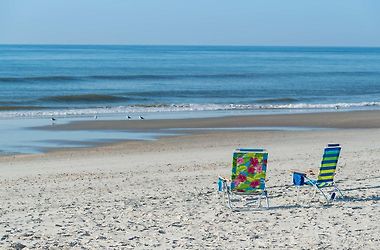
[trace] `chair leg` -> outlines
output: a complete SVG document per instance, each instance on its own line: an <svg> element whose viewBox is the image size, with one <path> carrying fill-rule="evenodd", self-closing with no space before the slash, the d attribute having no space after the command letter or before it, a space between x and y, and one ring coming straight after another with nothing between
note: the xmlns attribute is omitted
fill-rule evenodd
<svg viewBox="0 0 380 250"><path fill-rule="evenodd" d="M261 193L258 199L258 205L257 206L258 208L261 207L261 201L262 195Z"/></svg>
<svg viewBox="0 0 380 250"><path fill-rule="evenodd" d="M317 193L318 189L315 187L313 195L311 200L315 200L314 199Z"/></svg>
<svg viewBox="0 0 380 250"><path fill-rule="evenodd" d="M314 187L323 195L327 202L328 204L329 202L329 200L325 193L319 188L316 186Z"/></svg>
<svg viewBox="0 0 380 250"><path fill-rule="evenodd" d="M344 196L340 189L334 184L334 189L338 191L341 197L344 199Z"/></svg>
<svg viewBox="0 0 380 250"><path fill-rule="evenodd" d="M231 202L231 197L229 196L231 196L229 192L227 190L227 206L231 209L232 209Z"/></svg>
<svg viewBox="0 0 380 250"><path fill-rule="evenodd" d="M265 198L266 207L269 208L269 199L267 193L267 191L266 190L262 192L258 197L256 203L257 204L257 208L261 208L263 207L262 204L262 199ZM248 206L249 204L253 204L255 202L251 201L253 202L249 202L244 205Z"/></svg>
<svg viewBox="0 0 380 250"><path fill-rule="evenodd" d="M259 206L257 207L262 207L261 203L261 199L264 197L265 198L266 208L269 208L269 201L268 194L267 190L265 190L261 193L263 194L260 194L259 199Z"/></svg>
<svg viewBox="0 0 380 250"><path fill-rule="evenodd" d="M266 205L266 206L269 210L269 200L268 196L267 191L265 191Z"/></svg>
<svg viewBox="0 0 380 250"><path fill-rule="evenodd" d="M225 190L226 194L227 192L227 206L231 209L232 209L231 194L230 190L227 184L226 183Z"/></svg>
<svg viewBox="0 0 380 250"><path fill-rule="evenodd" d="M233 194L228 186L226 186L226 187L224 190L225 197L227 201L227 207L231 209L233 211L237 211L238 207L235 208L233 205L234 198L234 194ZM254 201L245 203L247 204L244 205L247 206L256 202L257 202L257 207L258 208L262 207L262 200L264 197L266 201L266 207L269 208L269 198L266 190L261 193L257 199L258 200L254 199Z"/></svg>

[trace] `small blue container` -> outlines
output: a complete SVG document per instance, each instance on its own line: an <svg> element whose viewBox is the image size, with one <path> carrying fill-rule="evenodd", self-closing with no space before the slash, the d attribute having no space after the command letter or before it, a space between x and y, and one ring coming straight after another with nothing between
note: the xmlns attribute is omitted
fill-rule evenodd
<svg viewBox="0 0 380 250"><path fill-rule="evenodd" d="M305 179L304 174L295 172L294 174L293 172L293 184L296 186L300 186L304 185L305 181Z"/></svg>
<svg viewBox="0 0 380 250"><path fill-rule="evenodd" d="M218 178L218 190L219 192L223 192L223 180L220 178Z"/></svg>

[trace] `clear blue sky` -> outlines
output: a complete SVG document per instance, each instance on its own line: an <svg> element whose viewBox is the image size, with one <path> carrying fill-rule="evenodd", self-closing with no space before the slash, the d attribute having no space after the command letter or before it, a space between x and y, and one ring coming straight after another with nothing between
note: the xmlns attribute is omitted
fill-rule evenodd
<svg viewBox="0 0 380 250"><path fill-rule="evenodd" d="M27 44L31 43L46 44L186 44L201 45L205 44L218 45L306 45L329 46L380 46L380 0L0 0L0 44Z"/></svg>

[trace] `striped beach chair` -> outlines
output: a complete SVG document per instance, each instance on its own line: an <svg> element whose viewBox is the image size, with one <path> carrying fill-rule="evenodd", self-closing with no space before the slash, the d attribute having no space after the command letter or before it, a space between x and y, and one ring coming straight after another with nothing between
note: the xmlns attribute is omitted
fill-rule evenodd
<svg viewBox="0 0 380 250"><path fill-rule="evenodd" d="M218 181L219 191L224 193L227 199L227 204L229 208L236 210L235 202L243 202L245 208L257 203L257 207L261 207L261 199L266 198L266 207L269 208L269 202L265 182L267 167L268 152L263 149L236 149L233 154L232 171L231 180L221 177L220 176Z"/></svg>
<svg viewBox="0 0 380 250"><path fill-rule="evenodd" d="M329 144L324 150L324 152L319 172L317 179L312 179L308 177L306 173L299 171L293 170L293 185L299 186L305 184L311 186L315 188L315 192L313 198L314 198L316 193L320 192L327 201L335 199L336 195L336 191L341 195L339 196L344 197L343 194L334 181L334 177L336 172L337 165L341 150L341 146L338 144ZM324 189L329 187L333 189L329 198Z"/></svg>

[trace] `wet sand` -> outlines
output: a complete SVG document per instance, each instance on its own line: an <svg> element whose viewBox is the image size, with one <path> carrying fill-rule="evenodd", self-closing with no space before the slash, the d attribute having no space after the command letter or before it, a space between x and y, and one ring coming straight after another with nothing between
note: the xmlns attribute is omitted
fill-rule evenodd
<svg viewBox="0 0 380 250"><path fill-rule="evenodd" d="M233 128L256 127L298 127L321 128L380 128L380 111L352 111L350 112L336 112L314 113L290 114L266 115L257 115L237 116L206 118L180 119L152 120L112 120L82 121L74 122L67 124L58 124L54 126L50 126L38 127L38 129L59 130L127 130L131 131L136 130L153 130L190 128Z"/></svg>

